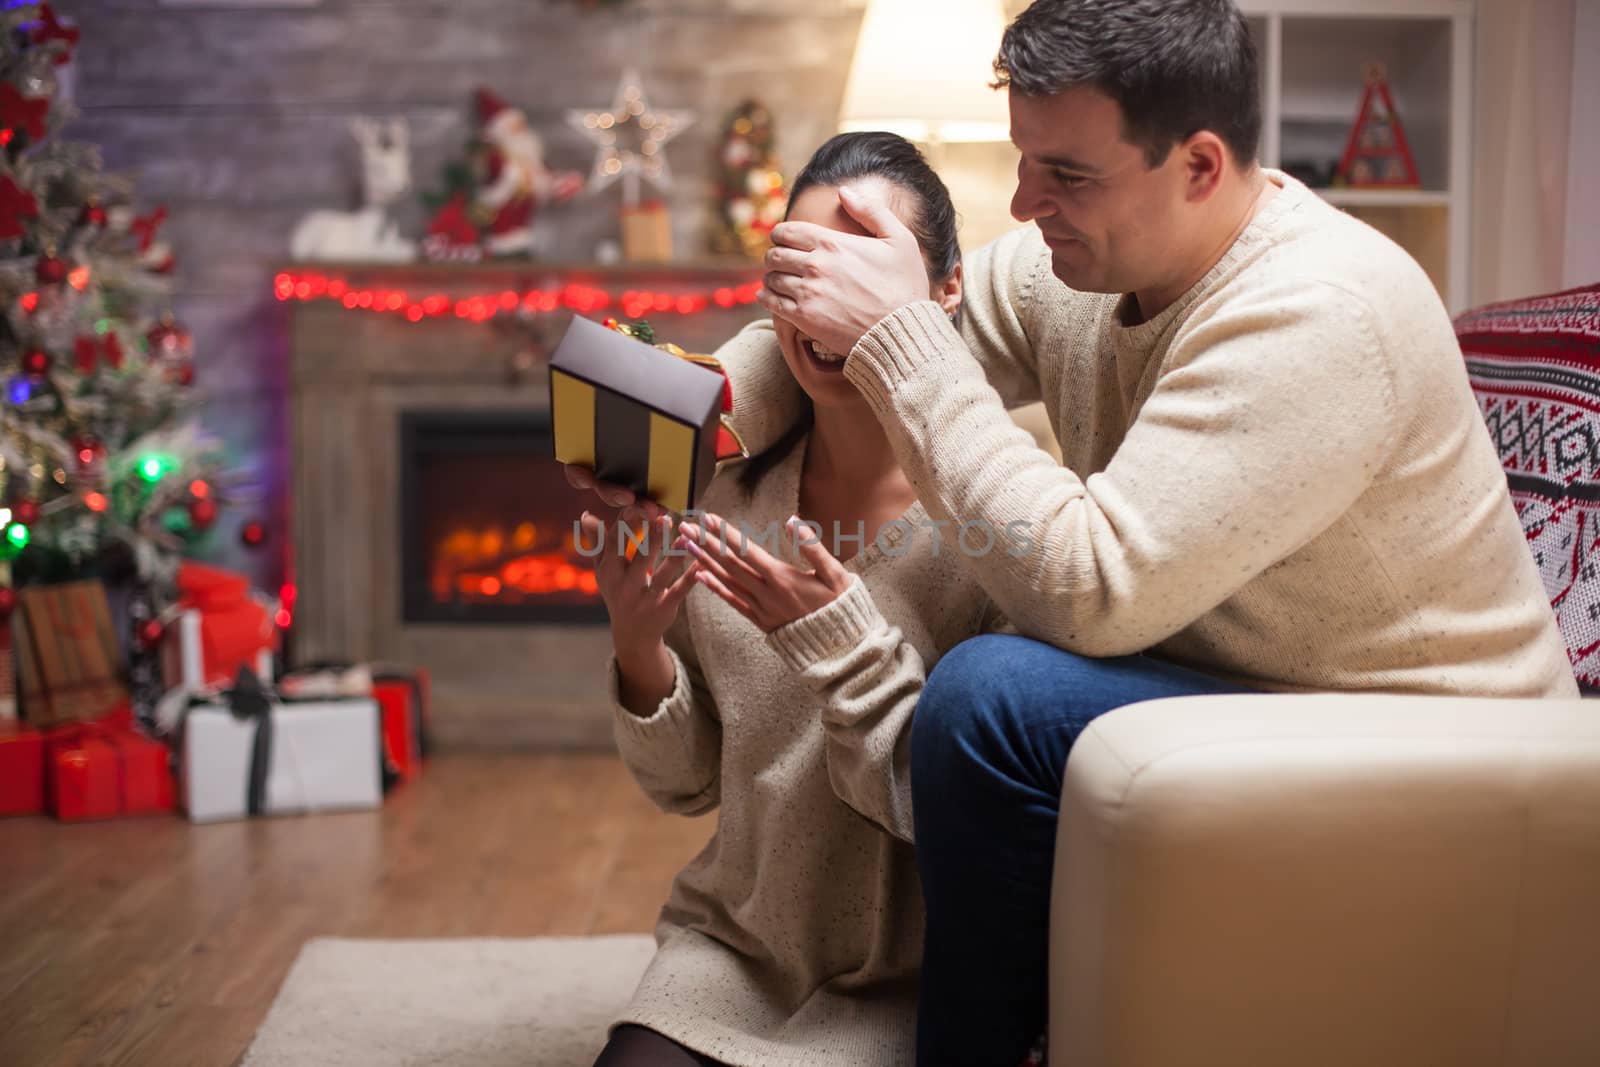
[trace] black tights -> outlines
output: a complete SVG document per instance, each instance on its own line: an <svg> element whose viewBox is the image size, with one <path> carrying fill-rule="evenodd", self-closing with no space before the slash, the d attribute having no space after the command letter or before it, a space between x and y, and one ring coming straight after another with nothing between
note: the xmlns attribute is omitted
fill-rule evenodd
<svg viewBox="0 0 1600 1067"><path fill-rule="evenodd" d="M691 1050L652 1030L632 1024L622 1024L615 1028L608 1042L595 1062L594 1067L723 1067L717 1061Z"/></svg>

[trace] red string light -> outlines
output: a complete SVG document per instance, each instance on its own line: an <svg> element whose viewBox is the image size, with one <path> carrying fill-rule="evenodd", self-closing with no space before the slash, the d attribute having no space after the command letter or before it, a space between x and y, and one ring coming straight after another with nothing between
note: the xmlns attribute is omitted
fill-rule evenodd
<svg viewBox="0 0 1600 1067"><path fill-rule="evenodd" d="M758 282L691 292L630 289L616 292L572 282L558 287L520 291L509 289L496 293L454 298L438 293L416 298L401 290L355 288L342 279L313 272L296 273L282 272L274 278L274 293L279 301L335 300L348 309L398 315L414 323L430 318L454 317L479 323L506 314L542 314L564 309L586 314L618 307L628 318L662 314L694 315L713 305L724 310L755 303L761 287Z"/></svg>

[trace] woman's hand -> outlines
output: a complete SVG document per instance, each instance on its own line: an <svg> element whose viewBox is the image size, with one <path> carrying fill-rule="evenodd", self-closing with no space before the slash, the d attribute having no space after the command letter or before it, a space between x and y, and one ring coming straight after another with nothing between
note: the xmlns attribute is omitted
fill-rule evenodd
<svg viewBox="0 0 1600 1067"><path fill-rule="evenodd" d="M700 567L694 577L768 634L833 602L849 587L850 575L817 539L799 536L805 528L792 516L785 529L795 537L799 553L814 569L809 572L776 558L744 537L740 531L715 514L704 515L704 530L688 523L682 524L678 543L693 552Z"/></svg>
<svg viewBox="0 0 1600 1067"><path fill-rule="evenodd" d="M635 551L632 560L627 557L628 540L615 525L607 525L586 510L579 521L586 547L600 537L602 544L595 566L598 588L610 614L613 642L619 657L635 659L659 646L686 596L693 588L697 564L684 553L667 554L671 533L671 519L664 516L652 520L644 528L648 536L645 547ZM626 510L620 520L631 528L638 515Z"/></svg>

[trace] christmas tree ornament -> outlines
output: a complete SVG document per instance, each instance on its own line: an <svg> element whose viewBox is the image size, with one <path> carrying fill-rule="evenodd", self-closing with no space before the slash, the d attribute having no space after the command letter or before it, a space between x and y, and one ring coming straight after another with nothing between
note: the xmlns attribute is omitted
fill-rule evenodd
<svg viewBox="0 0 1600 1067"><path fill-rule="evenodd" d="M775 152L774 122L768 109L758 101L746 100L725 118L717 158L717 178L714 184L717 223L710 236L710 249L717 254L736 254L760 259L769 243L771 230L786 213L788 195Z"/></svg>
<svg viewBox="0 0 1600 1067"><path fill-rule="evenodd" d="M9 174L0 175L0 239L18 238L26 235L22 220L39 217L37 202L32 193L18 186ZM0 94L8 86L0 85Z"/></svg>
<svg viewBox="0 0 1600 1067"><path fill-rule="evenodd" d="M69 270L67 263L55 255L53 250L48 250L38 258L35 267L35 277L41 285L53 285L58 284L66 280Z"/></svg>
<svg viewBox="0 0 1600 1067"><path fill-rule="evenodd" d="M96 372L100 346L93 337L80 335L74 339L74 355L76 367L79 374L86 376Z"/></svg>
<svg viewBox="0 0 1600 1067"><path fill-rule="evenodd" d="M400 235L398 225L391 212L392 205L411 189L410 132L407 120L400 116L384 120L365 116L352 117L349 128L361 152L362 206L355 211L319 210L307 214L296 226L290 238L291 255L298 260L336 260L382 262L410 262L416 258L416 244Z"/></svg>
<svg viewBox="0 0 1600 1067"><path fill-rule="evenodd" d="M171 312L162 315L157 325L146 333L150 357L170 369L174 370L191 362L193 357L193 341L190 332L175 320Z"/></svg>
<svg viewBox="0 0 1600 1067"><path fill-rule="evenodd" d="M198 531L203 531L207 529L215 522L218 513L216 503L209 499L198 499L190 502L188 506L188 515L193 528Z"/></svg>
<svg viewBox="0 0 1600 1067"><path fill-rule="evenodd" d="M266 525L259 520L251 520L242 525L240 532L240 540L245 547L253 549L260 547L266 541Z"/></svg>
<svg viewBox="0 0 1600 1067"><path fill-rule="evenodd" d="M39 9L38 22L34 24L30 32L30 39L35 46L49 45L55 41L53 61L55 65L64 65L72 60L71 54L79 39L80 30L62 25L49 4L42 4Z"/></svg>
<svg viewBox="0 0 1600 1067"><path fill-rule="evenodd" d="M51 359L49 353L41 347L32 347L25 352L21 360L22 368L27 374L36 378L41 377L49 371L51 364Z"/></svg>
<svg viewBox="0 0 1600 1067"><path fill-rule="evenodd" d="M141 649L148 651L156 649L161 643L165 629L159 618L148 618L138 624L136 631L137 640Z"/></svg>
<svg viewBox="0 0 1600 1067"><path fill-rule="evenodd" d="M48 94L22 92L11 81L0 85L0 125L14 133L26 134L30 142L36 142L45 138L47 131L47 119L51 103ZM48 88L48 86L39 85L34 88Z"/></svg>
<svg viewBox="0 0 1600 1067"><path fill-rule="evenodd" d="M85 204L79 216L79 225L98 228L103 228L107 225L108 215L104 207L94 198L90 198Z"/></svg>

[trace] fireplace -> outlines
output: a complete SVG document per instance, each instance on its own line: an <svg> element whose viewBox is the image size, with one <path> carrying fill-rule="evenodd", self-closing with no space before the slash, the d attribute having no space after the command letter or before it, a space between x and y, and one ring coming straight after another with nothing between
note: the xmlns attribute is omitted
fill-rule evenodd
<svg viewBox="0 0 1600 1067"><path fill-rule="evenodd" d="M404 622L465 624L604 623L606 619L590 561L576 550L574 520L588 502L568 485L552 453L549 417L542 409L498 411L406 411L399 416L400 513L402 606Z"/></svg>
<svg viewBox="0 0 1600 1067"><path fill-rule="evenodd" d="M612 647L587 561L567 551L572 519L595 502L573 495L549 454L547 356L568 325L566 311L539 315L542 332L532 340L469 316L430 316L418 322L323 300L289 304L293 561L299 596L290 642L293 660L344 659L425 666L433 676L433 735L442 747L604 747L613 744L604 669ZM477 265L322 266L353 289L439 294L450 299L582 285L583 291L701 293L758 280L759 266L707 264L589 267L489 263ZM652 320L663 337L691 351L709 352L761 311L713 305L691 314L656 314ZM597 306L594 317L617 312Z"/></svg>

